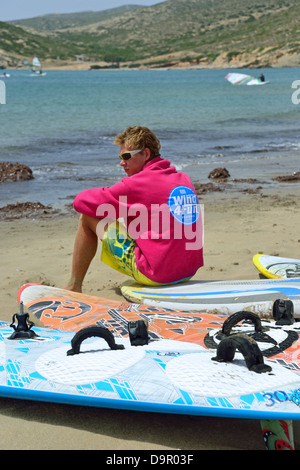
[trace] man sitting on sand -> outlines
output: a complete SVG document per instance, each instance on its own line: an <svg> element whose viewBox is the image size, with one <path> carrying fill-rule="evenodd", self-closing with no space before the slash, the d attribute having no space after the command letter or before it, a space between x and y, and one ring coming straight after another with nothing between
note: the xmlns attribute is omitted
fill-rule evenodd
<svg viewBox="0 0 300 470"><path fill-rule="evenodd" d="M74 208L81 214L74 248L71 277L66 289L81 292L84 278L97 250L98 238L102 240L101 260L113 268L131 277L140 284L157 285L175 283L190 279L203 264L202 230L203 231L200 209L194 187L189 177L171 166L169 161L160 157L161 144L157 137L146 127L135 126L128 128L114 139L114 144L120 146L120 164L128 176L112 186L90 189L81 192L75 197Z"/></svg>

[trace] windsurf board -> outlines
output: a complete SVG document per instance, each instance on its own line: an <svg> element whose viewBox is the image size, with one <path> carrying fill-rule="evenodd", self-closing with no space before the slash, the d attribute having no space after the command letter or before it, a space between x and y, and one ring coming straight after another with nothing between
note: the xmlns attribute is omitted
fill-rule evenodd
<svg viewBox="0 0 300 470"><path fill-rule="evenodd" d="M239 332L243 334L251 334L254 325L255 337L264 356L285 365L296 373L300 369L297 364L300 360L298 353L300 349L300 340L298 336L300 332L300 323L296 322L292 324L282 325L275 325L279 318L276 314L276 320L263 320L252 312L241 311L238 316L235 312L232 316L194 311L184 311L111 300L80 293L76 293L53 287L34 285L25 285L20 290L18 298L35 317L44 325L49 328L64 331L78 332L84 328L96 326L103 327L112 332L115 337L128 337L128 322L146 321L148 325L148 335L154 343L163 339L194 344L206 349L216 349L220 339L220 329L226 328L225 335ZM251 321L251 326L247 325L241 330L240 322L243 317ZM261 322L263 330L256 325Z"/></svg>
<svg viewBox="0 0 300 470"><path fill-rule="evenodd" d="M278 321L266 321L251 312L240 312L231 316L181 311L115 301L40 285L25 285L20 290L18 299L46 325L51 328L35 328L38 338L9 341L9 325L2 322L0 326L0 395L36 400L133 410L152 411L167 413L261 419L266 448L293 448L291 420L300 419L299 327L293 320L286 325L278 325ZM138 320L148 321L148 342L138 346L132 346L129 325ZM109 331L117 347L107 346L103 339L95 338L94 328ZM248 364L246 351L235 343L246 339L247 346L255 344L254 365ZM86 340L77 350L74 340L78 334ZM89 338L85 333L90 327L93 331ZM273 437L278 431L281 437ZM240 323L244 319L251 323ZM60 330L54 329L55 324Z"/></svg>
<svg viewBox="0 0 300 470"><path fill-rule="evenodd" d="M276 256L271 256L263 254L255 254L253 258L253 262L256 267L265 277L273 279L282 279L286 278L291 279L296 278L300 278L300 259L287 258Z"/></svg>
<svg viewBox="0 0 300 470"><path fill-rule="evenodd" d="M121 292L126 299L133 302L168 308L177 308L183 310L197 310L230 314L240 310L250 310L265 318L272 315L273 302L277 299L291 299L294 303L294 308L295 316L300 317L300 278L296 279L279 279L275 280L271 279L224 281L189 281L174 285L169 285L156 287L152 287L140 285L132 281L126 281L121 287Z"/></svg>
<svg viewBox="0 0 300 470"><path fill-rule="evenodd" d="M0 396L5 397L88 406L169 413L228 417L247 417L255 419L300 419L300 408L297 402L297 397L300 390L300 376L278 364L266 360L264 364L270 367L270 371L260 374L247 369L240 357L229 363L213 361L216 353L195 344L162 339L139 347L132 346L127 338L117 338L116 342L125 349L111 350L103 339L92 338L83 345L79 354L68 355L74 333L35 327L37 337L33 339L10 340L11 329L9 323L0 322Z"/></svg>

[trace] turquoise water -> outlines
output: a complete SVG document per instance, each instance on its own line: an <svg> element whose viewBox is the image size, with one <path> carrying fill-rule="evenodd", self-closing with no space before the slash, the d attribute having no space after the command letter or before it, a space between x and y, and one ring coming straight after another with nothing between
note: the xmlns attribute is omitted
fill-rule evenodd
<svg viewBox="0 0 300 470"><path fill-rule="evenodd" d="M63 204L68 196L73 196L86 187L109 185L120 179L123 175L118 159L118 148L112 144L114 136L130 125L145 125L152 129L162 142L162 156L171 160L176 167L188 173L195 182L207 183L209 171L217 167L226 167L233 178L262 178L270 181L273 176L299 171L300 140L299 133L299 119L300 105L292 104L292 82L300 78L299 68L291 69L268 69L263 71L270 84L262 86L234 86L224 80L227 70L178 70L48 71L45 77L31 76L28 71L11 71L11 77L6 80L6 105L0 105L1 149L0 160L25 163L33 169L35 180L22 183L5 183L0 186L0 206L13 202L36 201L58 205ZM261 70L242 71L259 77Z"/></svg>

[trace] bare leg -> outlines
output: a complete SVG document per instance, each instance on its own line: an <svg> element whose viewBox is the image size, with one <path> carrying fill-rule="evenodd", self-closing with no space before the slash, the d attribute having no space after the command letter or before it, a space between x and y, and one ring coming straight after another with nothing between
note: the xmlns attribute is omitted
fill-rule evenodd
<svg viewBox="0 0 300 470"><path fill-rule="evenodd" d="M90 264L96 253L98 245L98 239L96 231L99 219L89 217L85 215L80 216L79 224L75 240L72 265L72 270L70 280L65 288L72 291L81 292L82 290L82 284Z"/></svg>

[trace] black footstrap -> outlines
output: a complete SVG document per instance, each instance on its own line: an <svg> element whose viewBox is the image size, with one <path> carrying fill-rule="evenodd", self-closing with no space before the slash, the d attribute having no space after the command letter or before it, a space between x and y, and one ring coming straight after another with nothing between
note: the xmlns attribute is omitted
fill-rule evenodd
<svg viewBox="0 0 300 470"><path fill-rule="evenodd" d="M250 338L246 335L235 335L224 338L219 344L217 350L217 356L211 359L218 362L229 362L233 360L236 350L239 350L242 354L246 362L246 364L249 370L258 373L269 372L273 369L269 366L264 364L263 356L257 344L254 340Z"/></svg>
<svg viewBox="0 0 300 470"><path fill-rule="evenodd" d="M260 317L256 314L252 312L248 311L240 311L231 315L227 318L223 324L222 331L222 332L225 336L229 336L233 327L243 320L250 321L254 324L256 334L258 332L262 332L263 330Z"/></svg>
<svg viewBox="0 0 300 470"><path fill-rule="evenodd" d="M78 331L72 339L71 342L72 349L67 351L67 355L74 355L80 353L80 347L83 341L91 337L99 337L104 339L112 350L124 349L124 345L119 345L115 343L115 339L112 333L107 329L103 327L95 326L91 326Z"/></svg>

